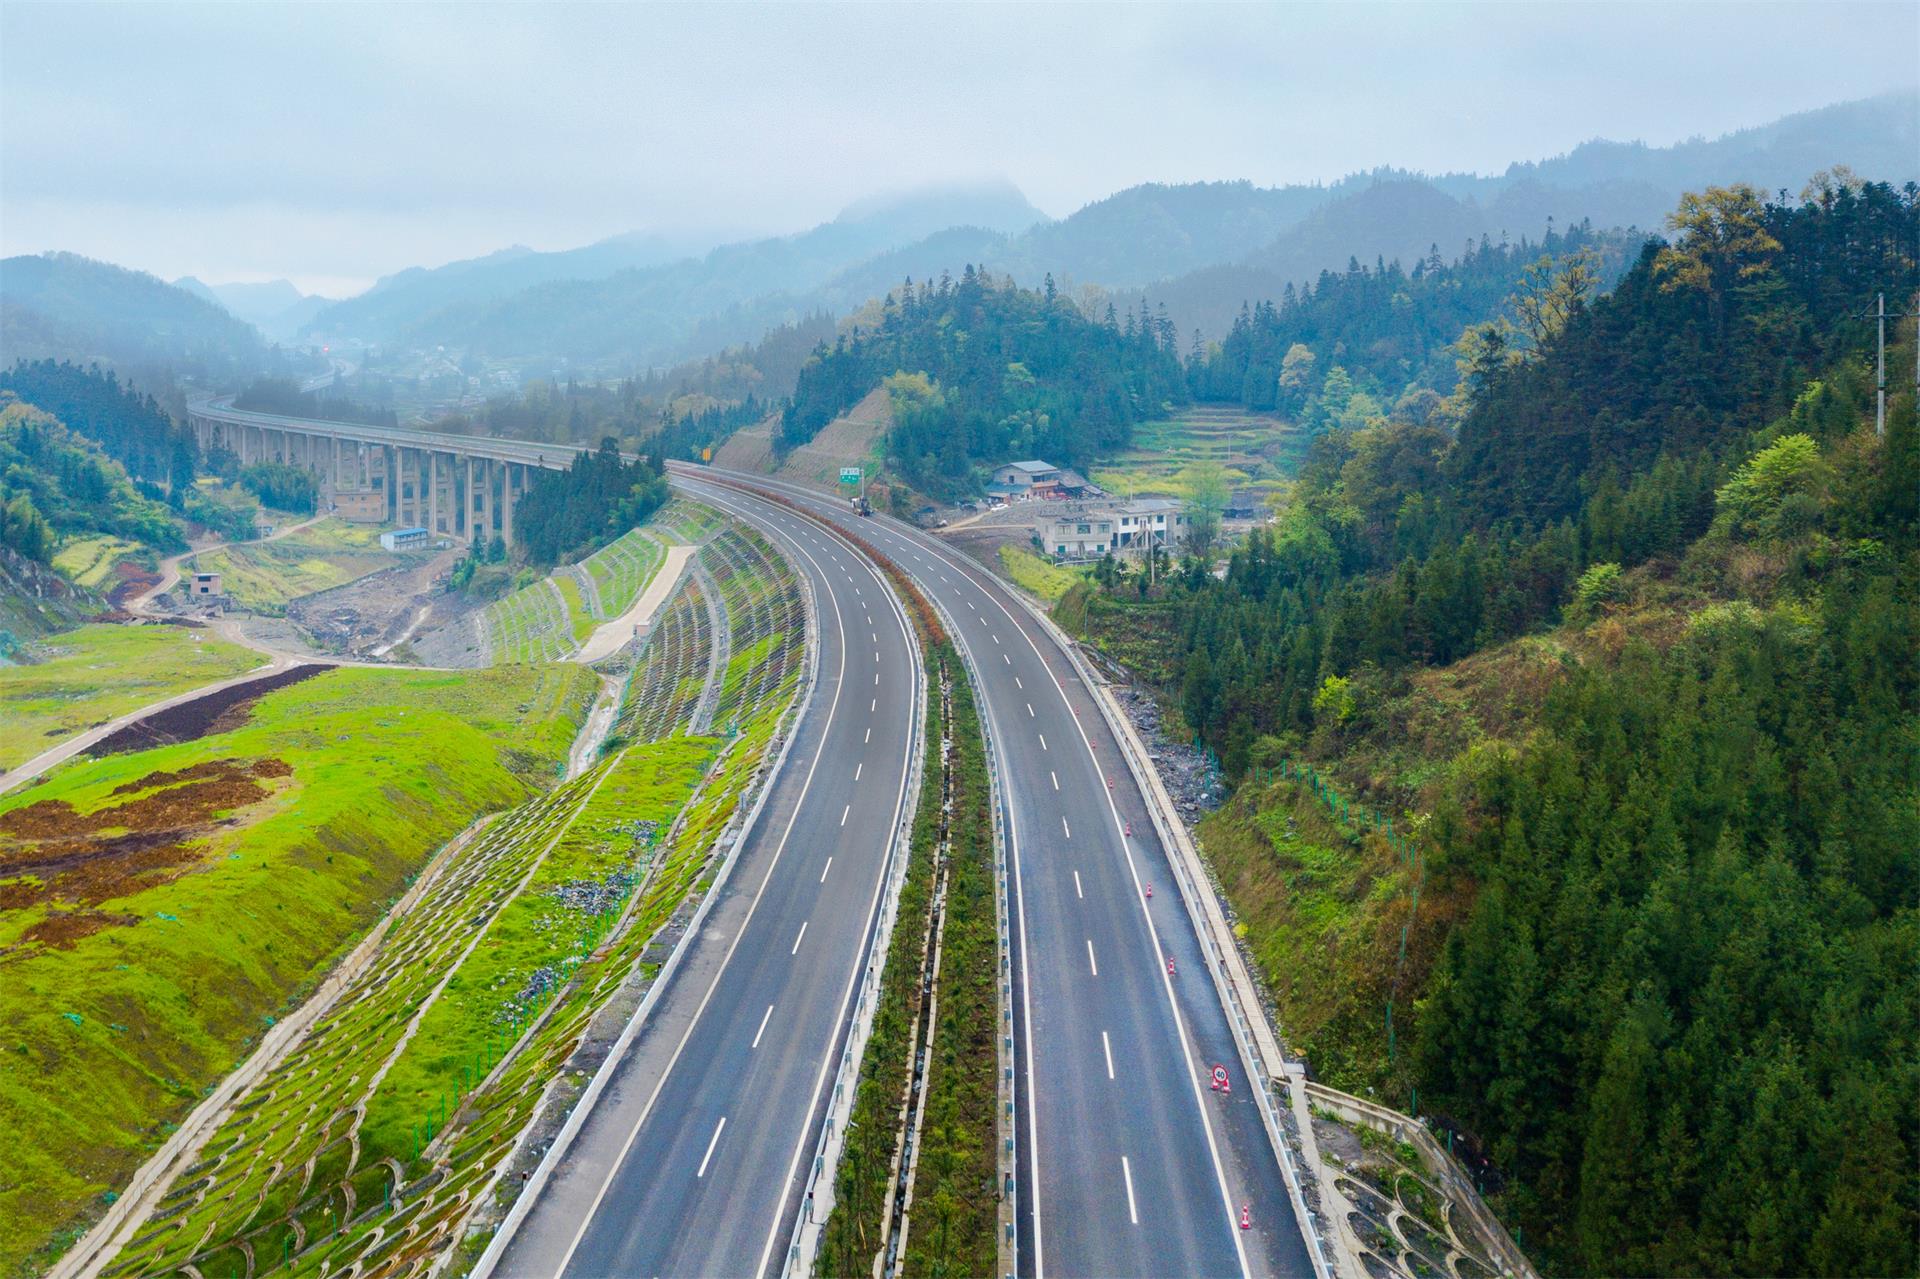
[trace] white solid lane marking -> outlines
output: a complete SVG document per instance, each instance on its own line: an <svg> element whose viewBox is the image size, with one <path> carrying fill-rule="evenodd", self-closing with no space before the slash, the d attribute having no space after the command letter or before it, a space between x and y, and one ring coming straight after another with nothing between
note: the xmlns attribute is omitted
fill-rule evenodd
<svg viewBox="0 0 1920 1279"><path fill-rule="evenodd" d="M1077 870L1074 870L1073 875L1076 888L1076 897L1084 900L1084 894L1082 890L1080 878Z"/></svg>
<svg viewBox="0 0 1920 1279"><path fill-rule="evenodd" d="M697 1173L697 1178L703 1178L726 1121L726 1117L722 1116L715 1130Z"/></svg>
<svg viewBox="0 0 1920 1279"><path fill-rule="evenodd" d="M850 803L843 810L843 815L840 821L840 826L844 827L846 823L848 815L850 814Z"/></svg>
<svg viewBox="0 0 1920 1279"><path fill-rule="evenodd" d="M1133 1224L1138 1224L1137 1210L1133 1185L1131 1178L1130 1165L1127 1157L1123 1156L1122 1161L1130 1221Z"/></svg>
<svg viewBox="0 0 1920 1279"><path fill-rule="evenodd" d="M1097 977L1098 973L1097 962L1092 941L1089 937L1086 942L1092 975Z"/></svg>
<svg viewBox="0 0 1920 1279"><path fill-rule="evenodd" d="M1057 792L1060 788L1057 777L1057 773L1050 770L1050 779L1051 777L1053 787Z"/></svg>
<svg viewBox="0 0 1920 1279"><path fill-rule="evenodd" d="M826 860L819 883L824 883L834 858L830 855Z"/></svg>
<svg viewBox="0 0 1920 1279"><path fill-rule="evenodd" d="M807 927L809 921L803 921L795 942L790 952L790 956L796 954Z"/></svg>
<svg viewBox="0 0 1920 1279"><path fill-rule="evenodd" d="M757 1049L759 1043L769 1020L774 1006L769 1004L750 1046L751 1049Z"/></svg>
<svg viewBox="0 0 1920 1279"><path fill-rule="evenodd" d="M1107 1073L1109 1080L1113 1080L1115 1075L1109 1040L1107 1032L1102 1031L1103 1051L1105 1058Z"/></svg>

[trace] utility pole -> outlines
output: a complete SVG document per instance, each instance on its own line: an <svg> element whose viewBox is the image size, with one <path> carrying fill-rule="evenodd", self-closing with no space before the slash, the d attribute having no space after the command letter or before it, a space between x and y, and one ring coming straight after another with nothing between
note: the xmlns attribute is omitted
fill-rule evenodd
<svg viewBox="0 0 1920 1279"><path fill-rule="evenodd" d="M1886 311L1884 291L1876 296L1877 328L1877 382L1876 405L1876 435L1883 438L1885 434L1886 379L1885 374L1885 333Z"/></svg>

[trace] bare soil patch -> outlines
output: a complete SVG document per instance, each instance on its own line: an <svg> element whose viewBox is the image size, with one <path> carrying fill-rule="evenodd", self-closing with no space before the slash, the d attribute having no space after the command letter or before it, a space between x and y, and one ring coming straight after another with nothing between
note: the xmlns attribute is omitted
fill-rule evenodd
<svg viewBox="0 0 1920 1279"><path fill-rule="evenodd" d="M99 904L177 877L201 859L204 850L193 846L213 830L236 821L234 814L273 795L273 782L292 773L282 760L266 758L254 761L212 760L175 772L158 771L116 788L112 795L131 797L83 814L65 800L49 799L0 814L0 875L10 879L0 904L14 910L53 901L59 908L23 933L23 940L60 948L103 928L138 923L138 917L91 910Z"/></svg>
<svg viewBox="0 0 1920 1279"><path fill-rule="evenodd" d="M330 664L305 664L211 692L199 698L163 709L120 729L95 744L90 753L101 757L194 740L214 732L226 731L244 722L253 704L268 693L334 669Z"/></svg>

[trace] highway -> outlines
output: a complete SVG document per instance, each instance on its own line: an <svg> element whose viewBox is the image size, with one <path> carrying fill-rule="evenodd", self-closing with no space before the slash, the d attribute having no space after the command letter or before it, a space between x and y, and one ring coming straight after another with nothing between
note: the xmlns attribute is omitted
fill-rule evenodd
<svg viewBox="0 0 1920 1279"><path fill-rule="evenodd" d="M516 1276L760 1275L780 1273L850 1019L855 984L869 959L891 843L910 802L906 787L919 740L914 715L920 656L899 603L865 557L784 508L720 490L701 499L747 517L785 552L813 595L818 634L815 690L731 872L626 1052L609 1062L606 1087L501 1255L495 1273Z"/></svg>
<svg viewBox="0 0 1920 1279"><path fill-rule="evenodd" d="M1027 1176L1021 1200L1020 1263L1027 1275L1310 1275L1311 1268L1272 1143L1242 1073L1230 1026L1138 788L1104 719L1066 654L995 577L925 534L887 518L860 519L818 492L751 476L676 468L676 480L704 474L776 492L857 534L893 560L942 606L982 682L980 703L1000 755L1015 909L1018 1105ZM1207 1087L1207 1070L1225 1063L1234 1091L1224 1096ZM830 539L802 531L805 546L816 551ZM1250 1207L1251 1229L1238 1228L1241 1206Z"/></svg>

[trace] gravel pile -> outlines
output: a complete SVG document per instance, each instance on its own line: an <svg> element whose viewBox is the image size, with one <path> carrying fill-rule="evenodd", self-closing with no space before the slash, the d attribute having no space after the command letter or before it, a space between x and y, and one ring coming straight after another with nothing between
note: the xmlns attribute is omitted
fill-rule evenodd
<svg viewBox="0 0 1920 1279"><path fill-rule="evenodd" d="M1208 756L1188 743L1173 741L1164 732L1159 707L1149 695L1132 686L1115 684L1113 691L1117 701L1144 742L1164 785L1185 822L1190 826L1225 802L1226 789L1219 773Z"/></svg>

